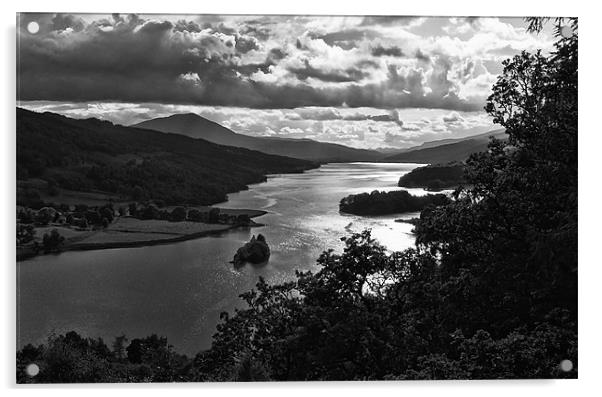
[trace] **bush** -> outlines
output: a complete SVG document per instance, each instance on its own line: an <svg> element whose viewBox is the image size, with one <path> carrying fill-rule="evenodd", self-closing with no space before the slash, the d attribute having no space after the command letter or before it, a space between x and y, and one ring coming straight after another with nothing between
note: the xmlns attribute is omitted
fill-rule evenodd
<svg viewBox="0 0 602 397"><path fill-rule="evenodd" d="M62 245L65 239L63 236L61 236L57 229L52 229L50 233L44 234L43 239L43 247L45 252L50 252L57 251Z"/></svg>
<svg viewBox="0 0 602 397"><path fill-rule="evenodd" d="M175 207L169 215L169 219L172 221L177 222L185 221L187 216L187 212L186 208L182 207Z"/></svg>
<svg viewBox="0 0 602 397"><path fill-rule="evenodd" d="M17 231L16 229L17 243L19 245L26 244L33 241L35 234L35 230L33 225L29 224L17 223Z"/></svg>
<svg viewBox="0 0 602 397"><path fill-rule="evenodd" d="M208 222L211 223L219 223L220 217L220 209L214 207L210 209L208 216Z"/></svg>

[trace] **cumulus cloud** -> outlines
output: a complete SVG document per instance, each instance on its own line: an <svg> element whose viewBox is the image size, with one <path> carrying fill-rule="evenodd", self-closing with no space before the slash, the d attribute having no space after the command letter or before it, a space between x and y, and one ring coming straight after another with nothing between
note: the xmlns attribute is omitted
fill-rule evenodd
<svg viewBox="0 0 602 397"><path fill-rule="evenodd" d="M385 56L400 57L404 56L404 55L402 51L399 47L396 46L386 47L379 45L371 49L371 54L376 57Z"/></svg>
<svg viewBox="0 0 602 397"><path fill-rule="evenodd" d="M495 18L483 18L470 22L465 20L441 21L448 24L448 32L466 29L465 37L441 37L434 41L425 33L410 33L429 28L425 18L403 17L267 17L120 15L20 14L19 33L20 52L18 100L150 102L259 108L294 108L307 106L401 108L422 107L462 111L481 110L496 72L495 64L501 56L545 42ZM26 32L25 25L30 20L38 21L41 30L35 35ZM457 63L467 66L464 75L454 67Z"/></svg>
<svg viewBox="0 0 602 397"><path fill-rule="evenodd" d="M452 112L447 115L443 116L442 118L445 123L455 123L463 120L461 116L456 112Z"/></svg>
<svg viewBox="0 0 602 397"><path fill-rule="evenodd" d="M298 68L294 67L289 68L290 72L294 73L299 80L304 81L309 78L312 78L327 82L354 82L362 79L367 76L367 73L357 68L348 68L344 70L321 70L312 66L307 58L303 63L303 67Z"/></svg>

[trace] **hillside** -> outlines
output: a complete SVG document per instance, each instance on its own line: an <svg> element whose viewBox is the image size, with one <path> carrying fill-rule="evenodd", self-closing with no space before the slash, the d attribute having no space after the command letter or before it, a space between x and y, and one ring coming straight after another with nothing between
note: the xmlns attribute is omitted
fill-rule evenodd
<svg viewBox="0 0 602 397"><path fill-rule="evenodd" d="M295 139L260 137L254 137L236 133L229 129L195 114L189 113L153 119L136 124L132 127L145 128L163 132L176 133L195 138L200 138L218 144L245 148L271 154L291 157L313 161L326 162L377 161L384 155L376 151L351 148L343 145L321 142L308 139Z"/></svg>
<svg viewBox="0 0 602 397"><path fill-rule="evenodd" d="M454 162L454 161L461 162L467 159L471 153L486 151L489 140L489 136L493 136L498 139L506 139L506 133L502 130L495 130L486 133L470 137L455 139L451 139L428 142L416 147L408 149L400 153L385 157L382 162L403 162L432 164Z"/></svg>
<svg viewBox="0 0 602 397"><path fill-rule="evenodd" d="M164 200L168 204L212 204L226 200L227 193L246 189L247 185L265 180L266 174L277 173L299 172L317 166L312 162L261 153L245 149L219 145L203 140L176 134L169 134L138 128L126 127L95 119L77 120L50 113L41 114L17 108L17 179L39 178L61 188L80 191L101 191L115 194L127 199L143 199L148 198Z"/></svg>

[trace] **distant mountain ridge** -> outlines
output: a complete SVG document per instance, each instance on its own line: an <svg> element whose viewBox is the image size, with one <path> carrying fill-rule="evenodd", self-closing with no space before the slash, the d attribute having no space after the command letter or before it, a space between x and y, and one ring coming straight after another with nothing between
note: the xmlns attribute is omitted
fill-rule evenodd
<svg viewBox="0 0 602 397"><path fill-rule="evenodd" d="M269 154L284 156L313 161L328 162L379 161L384 155L378 151L352 148L343 145L316 141L309 139L302 139L259 137L255 137L237 133L219 124L192 113L177 114L166 117L152 119L132 125L132 127L149 129L169 133L174 133L202 139L222 145L246 148Z"/></svg>
<svg viewBox="0 0 602 397"><path fill-rule="evenodd" d="M490 136L499 139L508 139L504 129L499 129L477 135L463 138L447 139L423 143L422 145L407 149L400 153L384 157L381 161L386 162L402 162L432 164L442 164L452 162L460 162L464 161L473 153L486 151Z"/></svg>

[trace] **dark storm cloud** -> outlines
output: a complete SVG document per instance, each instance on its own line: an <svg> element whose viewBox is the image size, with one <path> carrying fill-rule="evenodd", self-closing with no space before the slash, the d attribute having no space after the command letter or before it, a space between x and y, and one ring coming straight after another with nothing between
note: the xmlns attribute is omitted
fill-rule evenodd
<svg viewBox="0 0 602 397"><path fill-rule="evenodd" d="M53 30L64 30L70 28L76 31L80 31L84 29L85 25L84 21L80 18L67 14L58 14L52 18L52 26Z"/></svg>
<svg viewBox="0 0 602 397"><path fill-rule="evenodd" d="M428 63L432 60L431 59L429 55L425 54L419 49L417 49L415 53L415 58L419 60L420 61Z"/></svg>
<svg viewBox="0 0 602 397"><path fill-rule="evenodd" d="M240 29L240 33L243 34L255 37L260 40L265 41L271 37L271 30L267 25L272 21L267 18L261 18L259 19L254 19L246 21L244 25Z"/></svg>
<svg viewBox="0 0 602 397"><path fill-rule="evenodd" d="M282 98L281 107L327 106L370 107L387 109L396 108L437 108L464 111L472 111L482 109L482 103L469 102L461 99L453 89L453 85L447 78L449 62L441 59L428 80L421 70L411 70L404 74L393 65L389 65L387 78L384 82L361 85L355 84L340 88L336 87L315 88L304 85L287 85L283 86L269 85L257 85L258 90L268 97L273 98ZM429 90L425 90L425 78L427 80Z"/></svg>
<svg viewBox="0 0 602 397"><path fill-rule="evenodd" d="M18 75L19 83L18 100L149 102L261 108L289 108L309 106L402 108L407 107L440 108L455 110L474 110L482 108L482 103L472 103L458 98L446 76L450 69L448 60L437 59L428 78L418 70L399 70L392 64L386 70L386 80L362 84L371 69L382 67L372 59L358 58L354 67L337 68L337 63L325 70L307 61L301 67L291 68L285 61L298 54L287 54L281 47L267 50L264 61L242 61L244 55L261 46L256 40L263 32L260 24L249 24L234 28L217 17L184 21L151 20L134 15L123 16L115 15L82 25L80 19L69 15L36 14L35 19L41 23L38 35L29 34L22 25L32 17L24 13L19 34L20 46ZM326 44L354 40L376 34L367 29L363 34L349 29L320 36ZM271 75L273 66L289 72L292 76ZM256 72L267 76L263 79L252 76Z"/></svg>
<svg viewBox="0 0 602 397"><path fill-rule="evenodd" d="M302 119L303 120L330 121L336 120L353 121L364 121L387 122L392 122L401 125L403 124L400 119L396 111L392 111L387 114L382 114L374 115L357 112L346 114L341 113L338 109L327 107L320 108L316 107L311 107L307 108L296 109L294 114L289 114L287 118L294 120Z"/></svg>
<svg viewBox="0 0 602 397"><path fill-rule="evenodd" d="M326 71L315 68L310 64L308 60L304 60L304 68L289 68L289 71L295 74L299 80L305 81L308 78L314 78L326 82L349 82L358 81L367 76L367 73L357 69L349 68L343 71L336 70L334 71Z"/></svg>
<svg viewBox="0 0 602 397"><path fill-rule="evenodd" d="M360 68L377 68L380 66L378 62L368 59L362 59L364 60L359 60L356 64L357 67Z"/></svg>
<svg viewBox="0 0 602 397"><path fill-rule="evenodd" d="M368 39L373 39L381 37L380 33L374 30L368 29L348 29L339 31L322 34L310 33L309 37L313 39L320 39L330 46L337 46L347 50L356 47L359 42Z"/></svg>
<svg viewBox="0 0 602 397"><path fill-rule="evenodd" d="M255 37L259 39L260 40L266 40L271 37L270 36L270 30L265 28L261 28L252 26L245 26L241 31L241 33Z"/></svg>
<svg viewBox="0 0 602 397"><path fill-rule="evenodd" d="M278 48L272 48L269 53L268 57L271 59L276 60L280 60L286 57L287 54L282 50Z"/></svg>
<svg viewBox="0 0 602 397"><path fill-rule="evenodd" d="M173 30L179 32L183 32L185 31L198 33L202 30L201 26L197 23L193 21L179 20L174 26Z"/></svg>
<svg viewBox="0 0 602 397"><path fill-rule="evenodd" d="M236 45L235 47L237 51L244 54L252 50L256 50L260 48L257 40L253 37L247 37L238 35L236 39Z"/></svg>
<svg viewBox="0 0 602 397"><path fill-rule="evenodd" d="M320 35L316 35L314 34L312 38L322 39L326 43L330 45L335 45L339 42L358 41L363 40L367 36L367 32L363 30L357 30L353 29L351 30L346 30Z"/></svg>
<svg viewBox="0 0 602 397"><path fill-rule="evenodd" d="M377 57L384 56L400 57L404 56L404 54L400 48L396 46L387 47L379 46L381 45L374 47L373 47L371 51L372 55Z"/></svg>
<svg viewBox="0 0 602 397"><path fill-rule="evenodd" d="M420 17L408 16L367 16L363 18L361 25L368 26L374 25L385 26L391 26L396 25L401 26L405 26L409 24Z"/></svg>

